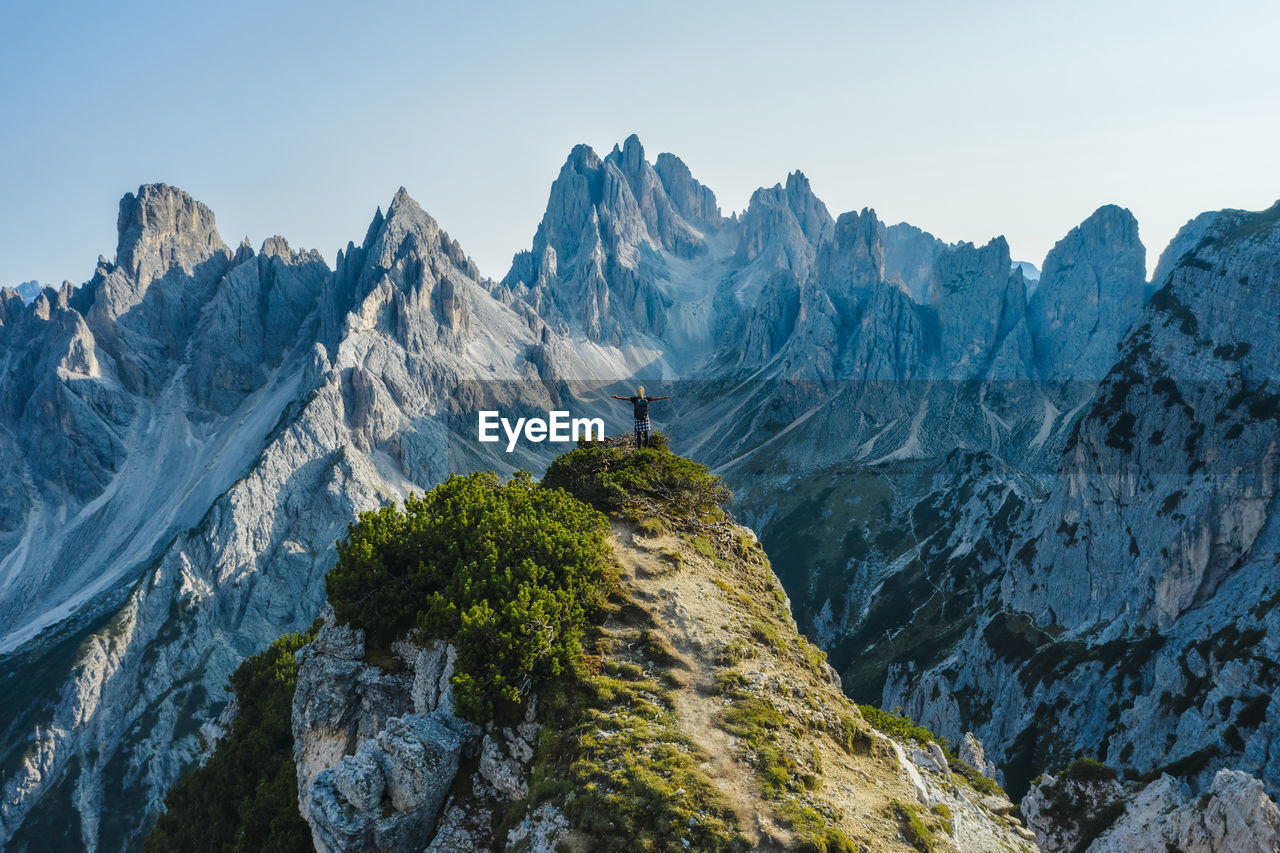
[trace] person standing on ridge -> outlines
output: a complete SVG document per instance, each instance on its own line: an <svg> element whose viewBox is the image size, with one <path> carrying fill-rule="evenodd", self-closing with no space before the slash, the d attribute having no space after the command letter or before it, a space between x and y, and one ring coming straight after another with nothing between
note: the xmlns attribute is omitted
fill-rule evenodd
<svg viewBox="0 0 1280 853"><path fill-rule="evenodd" d="M634 427L634 434L637 447L643 447L648 445L648 439L650 431L649 406L651 402L670 399L669 395L660 397L645 397L643 386L638 386L636 396L628 397L622 397L615 395L610 395L612 399L627 401L633 403Z"/></svg>

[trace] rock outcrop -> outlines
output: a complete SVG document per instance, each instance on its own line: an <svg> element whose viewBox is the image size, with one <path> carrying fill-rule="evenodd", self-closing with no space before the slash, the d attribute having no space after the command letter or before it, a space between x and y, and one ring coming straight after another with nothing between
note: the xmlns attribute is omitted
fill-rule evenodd
<svg viewBox="0 0 1280 853"><path fill-rule="evenodd" d="M948 248L948 244L921 229L906 223L899 223L885 228L885 276L889 281L898 280L905 286L915 302L923 304L928 302L928 291L937 257L944 249Z"/></svg>
<svg viewBox="0 0 1280 853"><path fill-rule="evenodd" d="M20 283L11 289L26 305L33 301L41 293L43 289L37 280L31 280Z"/></svg>
<svg viewBox="0 0 1280 853"><path fill-rule="evenodd" d="M464 751L476 752L481 732L454 715L450 680L456 651L440 642L419 650L408 644L403 651L405 672L390 674L364 662L363 632L330 623L299 656L299 674L293 709L294 756L298 774L298 807L312 830L313 843L319 852L360 850L418 851L433 834Z"/></svg>
<svg viewBox="0 0 1280 853"><path fill-rule="evenodd" d="M1270 853L1280 847L1280 807L1266 794L1260 781L1240 771L1220 770L1207 791L1198 798L1191 795L1186 786L1166 774L1147 784L1122 785L1115 780L1067 781L1047 775L1022 801L1022 812L1034 831L1042 853L1166 853L1171 849L1191 853Z"/></svg>
<svg viewBox="0 0 1280 853"><path fill-rule="evenodd" d="M569 686L575 703L588 703L587 720L558 728L552 738L542 738L537 699L530 700L522 723L513 727L464 723L452 711L453 648L439 639L420 647L411 635L391 646L401 668L390 672L365 661L363 632L329 622L301 653L292 719L300 805L318 851L552 850L592 843L582 822L635 820L627 803L641 795L654 815L639 815L645 831L666 834L670 812L683 815L675 829L694 850L700 824L722 809L739 825L725 830L753 848L775 844L792 850L823 825L828 838L852 838L876 851L908 851L898 834L906 820L930 834L938 848L975 853L992 849L1035 851L1030 832L1012 815L1013 803L985 786L976 790L936 743L901 742L868 727L824 667L794 651L808 649L783 606L764 611L725 580L733 576L744 588L771 589L770 601L784 600L762 554L741 529L719 521L700 535L714 555L697 552L693 533L649 536L618 522L611 540L621 579L614 599L626 604L599 627L605 650L592 665L606 675ZM741 705L791 723L780 728L778 747L798 759L777 772L808 775L804 786L788 785L767 799L755 792L754 748L728 736L732 713ZM572 803L592 790L550 778L576 737L613 743L591 783L619 803L616 814L584 816ZM606 707L612 692L626 689L628 678L646 678L644 708ZM663 802L660 780L686 752L701 762ZM726 647L762 644L742 668L726 663ZM805 823L782 818L797 807L811 810ZM750 613L761 641L737 625ZM513 823L502 838L491 834L504 817ZM526 799L536 778L542 786L538 799ZM695 785L699 807L684 806Z"/></svg>
<svg viewBox="0 0 1280 853"><path fill-rule="evenodd" d="M1222 770L1215 775L1212 786L1204 797L1192 799L1181 785L1165 774L1128 801L1124 814L1088 848L1088 853L1160 853L1173 848L1189 853L1266 853L1280 848L1280 809L1265 792L1260 781L1240 771Z"/></svg>
<svg viewBox="0 0 1280 853"><path fill-rule="evenodd" d="M1146 253L1138 235L1138 222L1128 210L1109 204L1100 208L1055 245L1046 257L1037 286L1029 305L1030 330L1036 342L1036 359L1042 377L1058 380L1100 379L1116 360L1116 346L1137 316L1146 296Z"/></svg>
<svg viewBox="0 0 1280 853"><path fill-rule="evenodd" d="M634 134L602 160L588 146L576 146L552 187L547 211L535 235L532 250L517 254L502 286L531 305L557 330L579 334L595 342L618 345L634 334L663 335L674 296L662 283L664 258L689 259L707 250L706 238L722 224L712 192L694 180L686 165L670 154L660 159L661 169L647 161L640 141Z"/></svg>

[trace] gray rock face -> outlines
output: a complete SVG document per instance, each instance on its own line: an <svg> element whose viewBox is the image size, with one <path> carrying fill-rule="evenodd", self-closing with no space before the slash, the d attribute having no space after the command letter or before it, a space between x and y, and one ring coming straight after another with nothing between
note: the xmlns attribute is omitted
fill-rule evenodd
<svg viewBox="0 0 1280 853"><path fill-rule="evenodd" d="M1059 779L1047 773L1040 782L1022 799L1021 808L1027 827L1035 833L1037 843L1042 853L1069 853L1081 848L1082 837L1089 831L1090 824L1108 814L1114 819L1116 811L1122 810L1127 795L1123 787L1116 779Z"/></svg>
<svg viewBox="0 0 1280 853"><path fill-rule="evenodd" d="M212 212L183 191L160 184L140 187L137 195L127 194L120 203L116 263L101 266L87 289L94 297L86 317L101 345L116 361L120 379L128 391L155 394L171 375L170 370L180 360L200 314L221 279L231 265L232 254L219 237Z"/></svg>
<svg viewBox="0 0 1280 853"><path fill-rule="evenodd" d="M419 851L424 838L431 838L437 817L456 773L463 744L459 734L432 716L411 715L393 718L374 739L363 741L355 754L344 756L336 765L317 774L310 787L308 816L317 852L362 850Z"/></svg>
<svg viewBox="0 0 1280 853"><path fill-rule="evenodd" d="M298 655L299 671L292 716L300 811L311 828L318 852L363 850L418 851L431 836L466 747L478 739L478 729L454 716L450 681L455 650L438 641L423 649L406 646L407 673L392 675L364 662L363 632L331 623Z"/></svg>
<svg viewBox="0 0 1280 853"><path fill-rule="evenodd" d="M899 223L885 228L885 277L891 281L897 279L906 287L915 302L924 304L928 301L928 291L935 262L939 254L948 247L947 243L920 229L906 223Z"/></svg>
<svg viewBox="0 0 1280 853"><path fill-rule="evenodd" d="M937 343L940 363L947 369L946 377L952 379L985 378L1003 342L1026 316L1025 288L1020 273L1012 275L1008 246L1004 238L997 238L981 248L963 242L938 253L928 291L929 303L936 312L940 331ZM1012 378L1028 378L1032 373L1025 368ZM1017 353L1014 357L1015 364L1030 353Z"/></svg>
<svg viewBox="0 0 1280 853"><path fill-rule="evenodd" d="M300 811L310 826L317 851L484 849L496 815L528 793L528 776L540 728L534 721L536 702L530 701L524 722L512 729L480 728L455 716L451 680L457 650L438 640L421 647L406 640L392 646L407 670L393 675L365 662L363 632L328 622L313 642L298 653L299 673L292 712L295 763L298 777ZM449 797L463 757L479 758L469 784L470 795L461 804Z"/></svg>
<svg viewBox="0 0 1280 853"><path fill-rule="evenodd" d="M674 259L689 259L706 250L706 235L722 224L713 194L694 180L683 163L669 155L661 159L661 171L647 161L639 139L633 135L602 160L587 146L576 146L552 187L548 209L534 237L532 251L519 253L502 285L535 308L556 329L582 334L596 342L616 345L634 333L661 335L666 329L673 295L657 281L663 271L665 254Z"/></svg>
<svg viewBox="0 0 1280 853"><path fill-rule="evenodd" d="M560 840L569 834L570 826L568 820L555 806L549 803L545 803L529 813L521 823L509 831L507 842L508 848L527 849L520 845L526 845L530 853L554 853Z"/></svg>
<svg viewBox="0 0 1280 853"><path fill-rule="evenodd" d="M787 175L786 183L755 191L740 222L736 259L743 265L763 259L773 267L788 270L798 275L806 274L814 262L817 247L833 232L834 223L826 207L814 194L807 178L799 171Z"/></svg>
<svg viewBox="0 0 1280 853"><path fill-rule="evenodd" d="M1194 253L1200 242L1222 213L1237 215L1244 211L1208 211L1198 215L1185 224L1161 253L1147 291L1148 298L1165 282L1173 270L1188 253Z"/></svg>
<svg viewBox="0 0 1280 853"><path fill-rule="evenodd" d="M669 153L662 153L655 159L654 168L663 189L675 210L687 222L699 228L713 230L722 224L722 217L714 194L711 190L694 179L687 165L677 157ZM631 145L633 139L639 140L632 136L626 142Z"/></svg>
<svg viewBox="0 0 1280 853"><path fill-rule="evenodd" d="M844 213L837 219L830 238L820 245L816 262L816 275L831 299L846 314L852 311L854 300L858 294L881 284L885 278L884 227L869 208L859 213Z"/></svg>
<svg viewBox="0 0 1280 853"><path fill-rule="evenodd" d="M263 386L288 352L304 348L319 336L314 324L315 309L330 270L317 252L293 252L283 238L275 237L266 240L257 256L244 244L202 317L200 329L191 344L191 363L187 376L192 402L201 409L226 416L236 409L246 397Z"/></svg>
<svg viewBox="0 0 1280 853"><path fill-rule="evenodd" d="M1222 770L1217 773L1206 798L1192 800L1177 782L1166 775L1144 789L1129 801L1121 818L1088 848L1088 853L1162 853L1172 848L1189 853L1268 853L1280 848L1280 809L1266 794L1260 781L1238 771Z"/></svg>
<svg viewBox="0 0 1280 853"><path fill-rule="evenodd" d="M800 369L793 372L826 380L889 381L911 378L927 370L926 335L919 313L904 290L884 280L884 228L871 209L842 214L834 226L831 237L820 245L812 274L802 290L800 311L794 338L786 350L787 360Z"/></svg>
<svg viewBox="0 0 1280 853"><path fill-rule="evenodd" d="M1138 236L1138 222L1129 211L1111 204L1100 208L1055 245L1046 257L1040 279L1029 306L1030 331L1036 342L1036 357L1042 376L1053 379L1100 379L1115 361L1115 348L1136 317L1145 299L1146 252Z"/></svg>
<svg viewBox="0 0 1280 853"><path fill-rule="evenodd" d="M989 778L996 779L996 770L995 765L987 761L982 743L970 732L966 732L957 750L957 756L962 760Z"/></svg>
<svg viewBox="0 0 1280 853"><path fill-rule="evenodd" d="M1271 792L1280 782L1274 741L1277 683L1271 663L1280 652L1274 555L1280 551L1280 524L1275 511L1280 431L1270 390L1280 355L1266 319L1276 314L1280 218L1274 210L1253 214L1224 212L1200 227L1195 249L1182 253L1122 344L1120 357L1077 420L1043 498L1006 500L1001 508L970 517L976 525L951 541L984 539L992 548L984 563L997 583L969 592L991 615L968 622L954 646L932 666L892 668L881 697L951 736L972 727L1014 786L1036 774L1028 754L1089 755L1139 773L1175 772L1197 792L1209 791L1221 768L1254 773ZM983 719L966 716L965 707L984 707Z"/></svg>
<svg viewBox="0 0 1280 853"><path fill-rule="evenodd" d="M29 304L42 292L42 288L37 280L31 280L20 283L11 290L21 298L25 304Z"/></svg>
<svg viewBox="0 0 1280 853"><path fill-rule="evenodd" d="M1172 848L1187 853L1270 853L1280 847L1280 810L1265 792L1260 781L1240 771L1222 770L1215 775L1210 789L1199 799L1191 796L1185 786L1166 774L1147 785L1122 786L1114 780L1064 781L1048 776L1022 800L1022 810L1043 853L1062 853L1082 849L1089 853L1165 853ZM1082 827L1092 823L1088 838L1082 838ZM1073 812L1067 819L1058 813L1065 807Z"/></svg>
<svg viewBox="0 0 1280 853"><path fill-rule="evenodd" d="M1146 624L1166 629L1189 608L1210 598L1220 581L1251 552L1266 523L1280 472L1273 458L1277 436L1275 420L1244 411L1245 400L1256 398L1258 386L1280 371L1280 347L1260 317L1273 313L1280 296L1249 281L1274 279L1276 261L1269 256L1280 246L1280 235L1273 232L1244 246L1228 237L1239 219L1214 229L1210 242L1172 271L1138 326L1128 336L1119 362L1104 382L1069 451L1063 486L1050 497L1047 526L1026 571L1010 578L1009 599L1044 623L1088 627L1103 623ZM1072 535L1055 527L1082 525L1092 542L1111 541L1123 546L1105 560L1069 552ZM1129 500L1094 511L1089 500L1126 482ZM1043 583L1051 593L1033 605L1031 585ZM1078 583L1086 575L1096 587L1091 594ZM1142 538L1126 552L1132 534Z"/></svg>

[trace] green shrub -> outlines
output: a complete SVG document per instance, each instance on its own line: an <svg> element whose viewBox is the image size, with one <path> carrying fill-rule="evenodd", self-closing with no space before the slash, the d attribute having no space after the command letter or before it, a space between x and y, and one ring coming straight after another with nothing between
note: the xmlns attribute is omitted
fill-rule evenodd
<svg viewBox="0 0 1280 853"><path fill-rule="evenodd" d="M723 695L746 690L749 683L745 676L737 670L731 669L724 669L715 674L715 686L713 692L717 695Z"/></svg>
<svg viewBox="0 0 1280 853"><path fill-rule="evenodd" d="M818 676L823 678L827 677L827 658L826 653L803 636L798 636L797 641L800 651L811 672Z"/></svg>
<svg viewBox="0 0 1280 853"><path fill-rule="evenodd" d="M705 535L698 534L689 539L689 545L695 552L709 559L713 559L718 555L715 547Z"/></svg>
<svg viewBox="0 0 1280 853"><path fill-rule="evenodd" d="M963 779L979 794L987 794L993 797L1005 797L1005 791L995 779L990 779L968 762L962 761L947 750L947 762L953 773Z"/></svg>
<svg viewBox="0 0 1280 853"><path fill-rule="evenodd" d="M733 666L747 659L758 657L759 652L757 647L742 638L735 638L724 645L717 659L718 664L722 666Z"/></svg>
<svg viewBox="0 0 1280 853"><path fill-rule="evenodd" d="M592 444L580 447L558 457L551 464L542 480L544 487L562 489L603 512L613 515L634 515L641 510L661 509L678 518L695 518L705 515L720 515L720 506L730 500L731 494L721 481L703 465L671 453L665 446L632 449Z"/></svg>
<svg viewBox="0 0 1280 853"><path fill-rule="evenodd" d="M612 584L607 542L609 528L606 518L561 490L539 488L524 471L506 483L485 471L465 477L454 475L423 497L409 496L402 508L393 506L362 514L338 546L338 561L326 578L327 593L338 621L365 629L371 649L384 649L414 626L424 639L442 638L454 643L459 653L453 682L460 715L474 721L516 716L533 687L561 678L581 661L581 638Z"/></svg>
<svg viewBox="0 0 1280 853"><path fill-rule="evenodd" d="M1060 781L1066 782L1089 783L1103 783L1118 779L1119 774L1117 770L1086 756L1079 756L1060 774Z"/></svg>
<svg viewBox="0 0 1280 853"><path fill-rule="evenodd" d="M666 526L660 518L651 516L641 519L637 524L637 529L640 534L646 537L653 538L661 535L667 532Z"/></svg>
<svg viewBox="0 0 1280 853"><path fill-rule="evenodd" d="M785 723L785 718L769 699L740 694L724 713L724 729L753 746L757 746L765 740L770 732L780 729Z"/></svg>
<svg viewBox="0 0 1280 853"><path fill-rule="evenodd" d="M731 705L724 711L722 729L739 738L748 749L756 775L761 783L764 796L774 799L782 797L799 771L795 760L776 744L776 732L785 725L786 719L770 700L740 692L731 692Z"/></svg>
<svg viewBox="0 0 1280 853"><path fill-rule="evenodd" d="M944 803L937 803L931 807L930 811L942 821L942 828L948 834L954 833L954 816L952 811L949 806Z"/></svg>
<svg viewBox="0 0 1280 853"><path fill-rule="evenodd" d="M869 704L860 704L858 707L864 718L872 727L899 741L917 743L925 746L929 741L935 741L946 751L950 745L946 739L934 734L926 728L914 722L904 715L888 712Z"/></svg>
<svg viewBox="0 0 1280 853"><path fill-rule="evenodd" d="M948 758L950 769L965 780L973 790L985 795L1005 796L1005 793L998 783L984 775L979 771L967 763L949 754Z"/></svg>
<svg viewBox="0 0 1280 853"><path fill-rule="evenodd" d="M310 831L298 812L297 781L292 749L291 709L298 668L294 653L315 637L318 623L307 632L285 635L260 654L245 660L229 679L238 704L238 714L206 763L186 772L166 795L165 808L144 845L148 853L188 850L192 851L290 853L313 850Z"/></svg>

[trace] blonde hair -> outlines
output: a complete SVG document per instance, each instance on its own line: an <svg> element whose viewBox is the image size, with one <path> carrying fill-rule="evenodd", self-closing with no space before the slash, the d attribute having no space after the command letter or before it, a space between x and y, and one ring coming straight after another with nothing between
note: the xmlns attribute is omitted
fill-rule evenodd
<svg viewBox="0 0 1280 853"><path fill-rule="evenodd" d="M645 396L644 392L644 388L642 385L637 387L637 396L641 397Z"/></svg>

